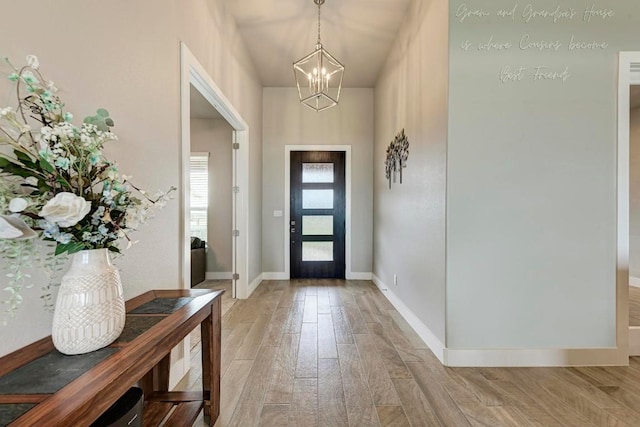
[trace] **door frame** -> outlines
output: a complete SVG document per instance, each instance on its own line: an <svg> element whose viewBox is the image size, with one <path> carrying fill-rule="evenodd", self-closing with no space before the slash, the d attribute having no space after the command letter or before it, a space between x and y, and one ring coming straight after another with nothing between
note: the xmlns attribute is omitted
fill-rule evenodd
<svg viewBox="0 0 640 427"><path fill-rule="evenodd" d="M233 229L240 230L239 237L232 238L232 263L233 271L239 273L240 277L232 288L233 297L248 298L248 250L249 246L248 223L248 188L249 158L248 153L249 127L184 42L180 42L180 120L181 126L180 161L179 210L179 240L180 244L179 257L179 266L180 288L185 289L190 288L191 273L190 264L190 231L188 209L189 204L190 180L189 172L190 168L191 138L190 120L191 116L190 105L190 86L193 85L233 128L233 141L240 143L239 149L234 151L234 157L232 175L233 184L242 190L236 195L235 203L231 200L232 207ZM190 369L190 353L189 336L171 352L170 387L174 387ZM232 236L231 229L228 236Z"/></svg>
<svg viewBox="0 0 640 427"><path fill-rule="evenodd" d="M285 280L289 280L291 272L290 265L290 202L291 178L290 174L291 166L291 151L340 151L345 152L345 279L354 279L351 267L351 188L352 179L351 174L352 149L351 145L285 145L284 153L285 157L284 205L284 221L283 225L284 247L284 270Z"/></svg>
<svg viewBox="0 0 640 427"><path fill-rule="evenodd" d="M239 144L239 148L235 150L232 174L233 186L239 188L235 202L231 201L232 206L233 230L239 230L239 236L232 239L232 263L233 273L239 273L239 279L235 281L235 287L232 291L233 297L243 299L248 297L249 221L248 217L249 201L248 192L249 176L249 128L247 124L185 44L181 42L181 169L180 213L181 217L180 239L182 243L181 258L181 288L190 288L190 248L188 212L190 184L189 180L190 138L190 85L193 85L233 128L233 142ZM228 235L232 237L232 229Z"/></svg>
<svg viewBox="0 0 640 427"><path fill-rule="evenodd" d="M630 86L640 84L640 52L620 52L619 59L618 100L618 122L617 167L618 171L617 182L618 195L617 202L617 267L616 288L617 296L616 301L617 307L617 347L627 358L631 354L640 354L640 327L629 327L629 318L629 217L630 179L629 175L630 119Z"/></svg>

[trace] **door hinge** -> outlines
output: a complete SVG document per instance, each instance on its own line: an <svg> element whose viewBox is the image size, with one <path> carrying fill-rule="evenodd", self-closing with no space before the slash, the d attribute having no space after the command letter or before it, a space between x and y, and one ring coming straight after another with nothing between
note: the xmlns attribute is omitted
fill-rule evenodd
<svg viewBox="0 0 640 427"><path fill-rule="evenodd" d="M240 231L238 230L232 230L232 236L235 237L239 237L240 235Z"/></svg>
<svg viewBox="0 0 640 427"><path fill-rule="evenodd" d="M239 274L235 273L234 273L232 277L233 280L239 280L240 278Z"/></svg>
<svg viewBox="0 0 640 427"><path fill-rule="evenodd" d="M234 150L238 150L240 148L240 144L236 142L232 144L232 146Z"/></svg>
<svg viewBox="0 0 640 427"><path fill-rule="evenodd" d="M237 194L240 193L240 188L239 186L236 186L232 187L232 189L233 193Z"/></svg>

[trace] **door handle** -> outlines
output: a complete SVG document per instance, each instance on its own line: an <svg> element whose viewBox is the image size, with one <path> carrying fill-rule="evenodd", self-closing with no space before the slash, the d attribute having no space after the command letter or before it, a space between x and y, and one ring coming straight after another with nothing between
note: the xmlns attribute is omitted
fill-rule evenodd
<svg viewBox="0 0 640 427"><path fill-rule="evenodd" d="M295 228L291 228L290 232L293 233L297 232L296 231L296 229Z"/></svg>

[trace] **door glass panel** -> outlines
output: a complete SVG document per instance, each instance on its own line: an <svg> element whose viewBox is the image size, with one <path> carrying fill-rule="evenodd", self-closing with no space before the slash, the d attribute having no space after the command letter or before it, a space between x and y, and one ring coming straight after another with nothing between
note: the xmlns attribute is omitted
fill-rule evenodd
<svg viewBox="0 0 640 427"><path fill-rule="evenodd" d="M302 183L334 183L334 167L333 163L302 163Z"/></svg>
<svg viewBox="0 0 640 427"><path fill-rule="evenodd" d="M333 242L302 242L302 261L333 261Z"/></svg>
<svg viewBox="0 0 640 427"><path fill-rule="evenodd" d="M303 193L302 204L303 209L333 209L333 190L303 190L302 193Z"/></svg>
<svg viewBox="0 0 640 427"><path fill-rule="evenodd" d="M333 235L333 215L317 216L308 216L306 215L302 217L302 235Z"/></svg>

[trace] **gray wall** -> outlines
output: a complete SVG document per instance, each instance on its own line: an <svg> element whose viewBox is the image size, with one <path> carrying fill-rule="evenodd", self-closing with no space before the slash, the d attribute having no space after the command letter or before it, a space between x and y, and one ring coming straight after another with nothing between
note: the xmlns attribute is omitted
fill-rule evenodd
<svg viewBox="0 0 640 427"><path fill-rule="evenodd" d="M138 185L151 191L180 184L180 40L185 42L250 127L250 230L251 252L249 257L250 281L262 271L260 254L262 153L261 148L262 88L236 27L222 0L196 0L188 2L161 0L154 2L151 10L149 2L111 1L107 7L101 2L47 2L27 0L0 4L0 16L5 17L0 29L0 53L21 64L27 54L38 54L45 77L56 82L69 109L79 122L100 107L108 108L116 124L114 130L121 139L106 150L109 157L118 162L122 171L133 176ZM177 197L134 237L141 242L129 250L119 263L126 298L130 298L152 288L177 288L180 283L179 205ZM22 308L8 326L0 326L0 355L50 334L50 316L42 313L38 284L28 292ZM0 78L0 103L8 102L11 88L6 79Z"/></svg>
<svg viewBox="0 0 640 427"><path fill-rule="evenodd" d="M574 19L534 18L525 23L527 2L519 3L514 18L495 16L501 8L513 10L514 0L476 1L451 0L450 93L448 158L447 255L447 343L449 348L591 348L615 346L616 204L617 63L620 50L640 50L640 10L636 0L594 2L533 0L533 10L575 8ZM571 74L567 80L535 79L535 68L547 65L546 71ZM594 17L588 23L583 12L594 3L596 9L614 9L614 17ZM471 9L483 8L492 15L482 18L456 16L464 3ZM603 48L569 50L572 35L575 40L608 44ZM478 50L479 43L485 43L493 36L493 42L510 42L513 47L503 50ZM529 42L544 40L562 43L557 51L528 48ZM501 74L507 66L514 71L525 67L521 74ZM528 34L530 39L520 46L521 39ZM462 48L468 40L469 50Z"/></svg>
<svg viewBox="0 0 640 427"><path fill-rule="evenodd" d="M209 152L209 203L207 219L207 242L208 246L207 259L207 272L232 272L232 242L231 231L233 227L232 218L232 138L233 128L223 119L191 119L191 151L196 152Z"/></svg>
<svg viewBox="0 0 640 427"><path fill-rule="evenodd" d="M283 217L273 217L273 210L284 210L284 175L285 145L352 145L352 248L351 255L353 272L371 272L372 230L372 183L373 175L371 166L373 161L373 89L343 89L339 106L317 113L299 103L297 88L264 88L263 99L263 139L264 143L263 172L263 243L262 248L263 272L284 272L285 265L284 256Z"/></svg>
<svg viewBox="0 0 640 427"><path fill-rule="evenodd" d="M630 232L629 275L635 278L640 278L640 108L636 108L631 111L630 120L630 197Z"/></svg>
<svg viewBox="0 0 640 427"><path fill-rule="evenodd" d="M445 338L445 186L447 133L448 29L447 20L448 2L437 0L413 1L406 22L401 31L375 88L375 95L374 228L374 274L444 343ZM403 184L393 183L389 190L384 167L385 151L390 142L403 127L411 144L408 165L404 171ZM393 274L398 274L398 286L393 286Z"/></svg>

